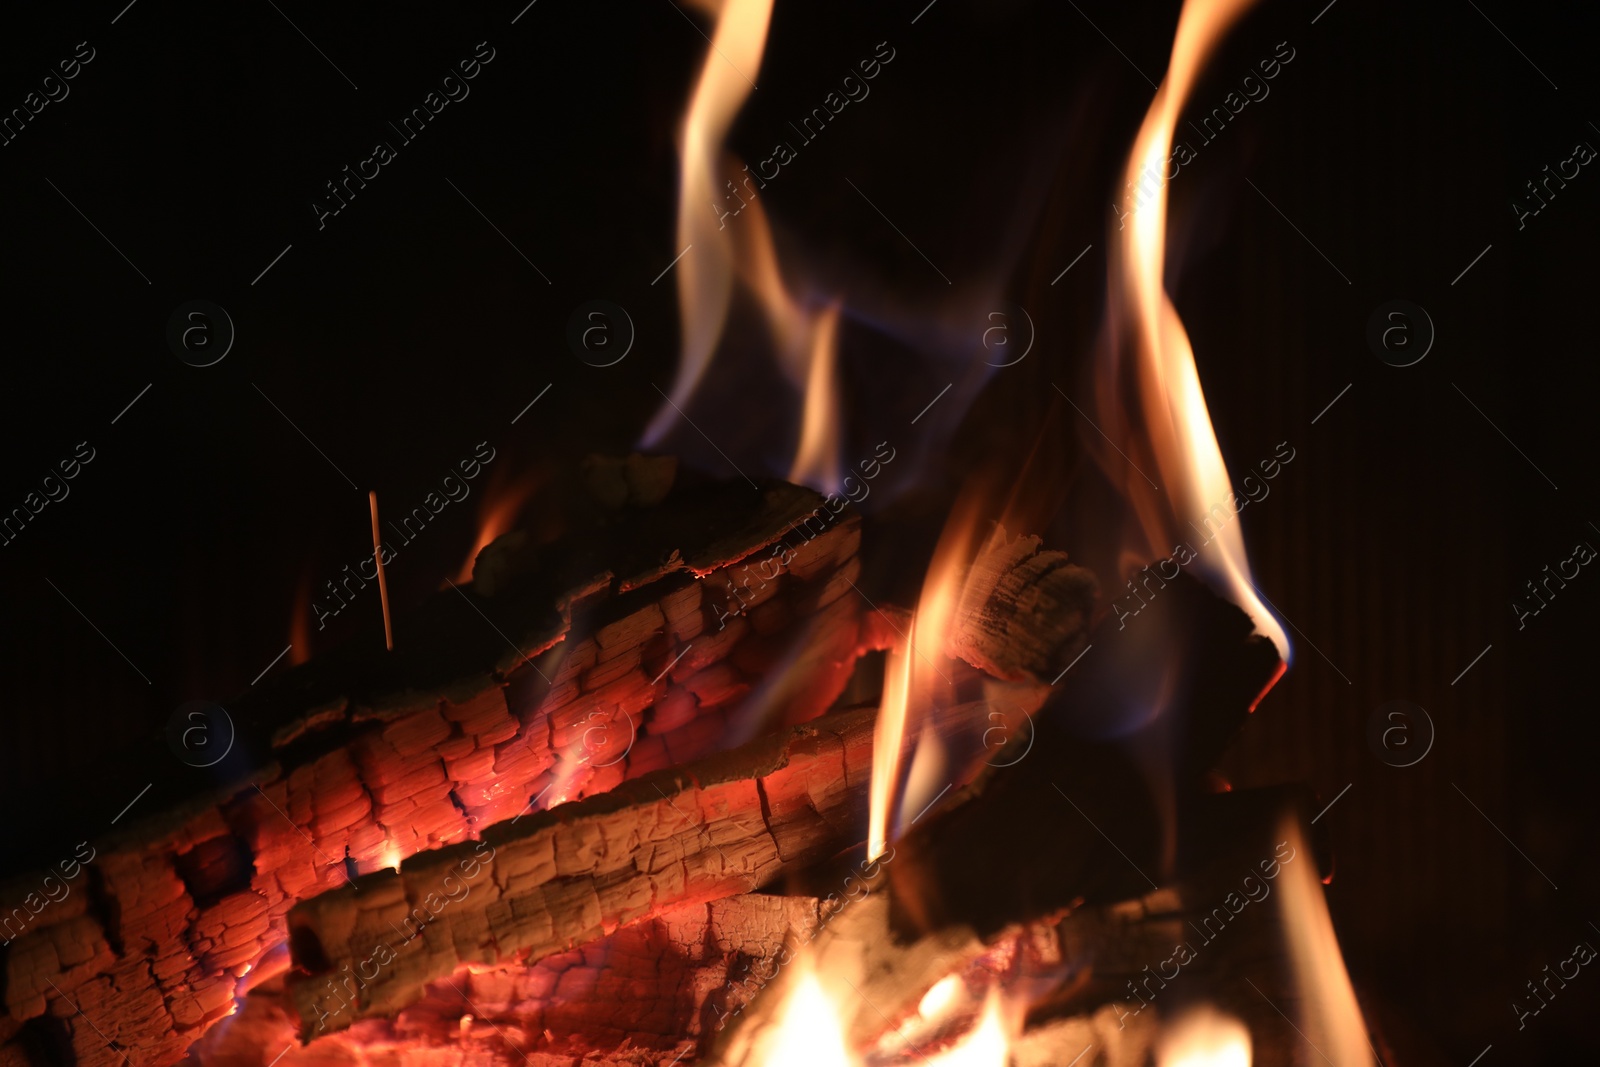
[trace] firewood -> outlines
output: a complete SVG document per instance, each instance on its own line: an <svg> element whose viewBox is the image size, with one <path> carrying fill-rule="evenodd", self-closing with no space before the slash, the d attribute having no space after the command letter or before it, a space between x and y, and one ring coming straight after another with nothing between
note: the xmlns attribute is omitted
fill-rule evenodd
<svg viewBox="0 0 1600 1067"><path fill-rule="evenodd" d="M669 1062L695 1063L694 1052L725 1015L742 1007L757 986L742 979L774 967L786 940L811 938L825 917L824 905L816 898L742 895L671 909L575 949L534 962L465 969L427 986L419 999L389 1019L366 1019L345 1030L320 1035L302 1048L298 1039L299 1023L279 981L252 990L226 1025L213 1028L191 1051L198 1067L298 1067L382 1058L426 1043L432 1063L459 1065L493 1063L511 1067L529 1062L581 1062L587 1067L652 1067Z"/></svg>
<svg viewBox="0 0 1600 1067"><path fill-rule="evenodd" d="M1174 821L1205 801L1202 780L1234 732L1282 670L1274 645L1254 631L1248 615L1183 575L1168 584L1130 627L1117 618L1104 621L1092 635L1092 650L1034 717L1034 748L1013 764L985 768L972 783L959 787L895 843L892 859L883 864L889 886L848 909L810 948L815 970L856 993L842 1016L848 1038L857 1049L900 1027L935 981L982 959L998 944L1061 938L1063 921L1086 905L1109 905L1155 891L1174 874ZM793 972L781 976L753 1003L748 1019L719 1041L714 1061L725 1067L758 1067L777 1036L778 1011L796 982ZM1149 786L1151 780L1173 783L1165 807ZM1164 757L1163 764L1146 764L1152 753Z"/></svg>
<svg viewBox="0 0 1600 1067"><path fill-rule="evenodd" d="M27 907L44 873L24 874L0 887L0 908L20 910L2 959L5 1012L0 1018L0 1061L43 1064L58 1037L81 1067L164 1067L231 1009L238 977L286 938L290 907L418 850L465 839L479 828L707 754L721 745L736 701L780 660L783 639L825 617L836 656L801 662L790 704L772 709L773 724L820 713L843 687L855 660L857 613L851 588L860 523L852 513L833 515L817 493L777 482L755 493L742 483L676 488L663 502L539 550L544 567L486 598L472 587L446 588L394 625L402 657L369 640L265 680L227 708L238 735L230 759L205 773L228 772L227 785L194 787L200 775L165 774L113 836L92 842L96 858L60 903ZM130 767L172 766L160 741L120 762Z"/></svg>
<svg viewBox="0 0 1600 1067"><path fill-rule="evenodd" d="M1133 621L1106 618L1091 635L1092 648L1033 717L1034 747L1026 757L1008 766L990 767L972 784L954 790L938 811L912 828L896 846L900 859L889 869L895 892L897 926L911 934L960 923L987 937L1005 926L1050 914L1078 903L1127 899L1169 874L1180 801L1201 791L1203 777L1283 668L1273 644L1255 631L1247 614L1181 573ZM1043 815L1052 828L1050 845L1040 848L1037 828ZM1015 877L994 880L992 870L1017 868ZM1171 784L1164 798L1152 792L1151 781Z"/></svg>
<svg viewBox="0 0 1600 1067"><path fill-rule="evenodd" d="M715 1039L705 1061L721 1067L759 1067L770 1060L784 1038L779 1022L802 976L814 975L832 1000L847 1046L868 1054L869 1062L920 1063L943 1042L971 1027L989 984L999 984L1011 1004L1030 1001L1065 983L1072 989L1090 958L1082 954L1081 914L1066 910L1005 928L982 938L969 926L955 922L908 938L895 927L892 872L900 857L893 847L874 863L853 866L859 874L846 901L813 939L793 950L789 966L777 973ZM951 977L963 979L974 995L934 1020L922 1020L918 1008L933 985ZM837 882L837 868L831 873L817 873L806 885ZM1014 867L1027 866L1032 856L1019 856Z"/></svg>
<svg viewBox="0 0 1600 1067"><path fill-rule="evenodd" d="M292 977L288 988L306 1038L351 1024L360 1017L393 1013L419 996L425 983L442 980L464 965L493 965L515 958L538 961L672 908L752 891L788 869L805 864L853 840L864 823L875 708L844 712L705 760L623 783L607 793L488 829L482 841L431 850L403 863L398 871L381 871L295 906L289 917L291 955L301 974Z"/></svg>
<svg viewBox="0 0 1600 1067"><path fill-rule="evenodd" d="M1069 563L1065 552L1042 549L1042 539L1032 536L1011 537L998 525L970 568L953 627L946 641L946 652L997 678L1013 681L1053 679L1084 649L1099 587L1091 571Z"/></svg>
<svg viewBox="0 0 1600 1067"><path fill-rule="evenodd" d="M801 972L811 972L833 995L841 1026L851 1047L876 1050L875 1062L915 1064L972 1025L989 986L998 986L1006 1003L1027 1005L1024 1027L1011 1052L1018 1064L1068 1063L1094 1043L1108 1064L1143 1065L1159 1021L1194 1001L1211 1001L1248 1024L1260 1063L1314 1062L1297 1030L1257 990L1295 991L1298 980L1283 935L1295 922L1282 910L1291 879L1319 890L1320 866L1308 847L1312 806L1308 790L1275 788L1210 795L1192 804L1181 867L1170 883L1120 902L1071 907L1004 927L985 937L959 921L910 937L895 924L898 850L881 863L888 877L868 886L870 894L839 911L808 945L803 958L778 974L717 1039L707 1059L720 1067L761 1067L780 1035L778 1021ZM917 1008L926 991L950 975L961 978L967 1000L934 1026L921 1019ZM1037 864L1036 852L1015 856L1008 879ZM1297 1001L1279 991L1274 997L1289 1006Z"/></svg>
<svg viewBox="0 0 1600 1067"><path fill-rule="evenodd" d="M1092 572L1069 562L1065 552L1043 549L1041 539L1032 535L1012 538L998 525L963 577L963 592L944 644L944 652L997 679L1026 683L1054 681L1085 647L1098 597L1098 584ZM909 638L913 613L886 603L863 615L862 648L880 650L904 647Z"/></svg>

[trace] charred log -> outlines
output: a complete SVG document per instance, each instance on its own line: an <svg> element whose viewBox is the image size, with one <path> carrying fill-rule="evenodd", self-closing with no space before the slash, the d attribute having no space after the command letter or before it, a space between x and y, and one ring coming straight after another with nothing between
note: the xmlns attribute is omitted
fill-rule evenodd
<svg viewBox="0 0 1600 1067"><path fill-rule="evenodd" d="M1203 790L1203 777L1283 667L1271 642L1255 633L1248 615L1182 574L1133 619L1107 618L1093 633L1089 649L1034 718L1034 748L1012 766L992 768L901 839L892 871L897 925L909 936L960 923L987 937L1008 925L1048 915L1080 903L1127 899L1156 886L1173 868L1179 818L1187 800ZM995 880L990 871L1019 866L1017 877ZM1046 845L1039 836L1041 818L1051 831Z"/></svg>
<svg viewBox="0 0 1600 1067"><path fill-rule="evenodd" d="M515 958L537 961L671 909L747 892L852 840L864 820L875 709L842 713L683 768L653 773L604 794L488 829L481 842L437 849L296 906L289 916L291 954L301 971L288 985L305 1037L347 1026L360 1017L393 1013L417 998L426 984L444 979L464 965L497 965Z"/></svg>
<svg viewBox="0 0 1600 1067"><path fill-rule="evenodd" d="M695 1053L730 1013L737 1013L760 986L748 978L775 968L786 941L810 938L825 918L825 907L815 898L744 895L668 910L581 947L534 962L460 971L426 987L419 999L389 1019L370 1019L299 1045L299 1021L279 981L253 990L227 1025L216 1027L191 1051L198 1067L307 1067L333 1062L358 1063L426 1044L432 1063L521 1065L530 1062L580 1062L589 1067L653 1067L668 1062L695 1063Z"/></svg>
<svg viewBox="0 0 1600 1067"><path fill-rule="evenodd" d="M970 568L946 651L994 677L1011 681L1054 679L1085 647L1099 588L1092 572L1068 562L1065 552L1042 549L1042 539L1028 535L1010 539L1003 528L997 528Z"/></svg>
<svg viewBox="0 0 1600 1067"><path fill-rule="evenodd" d="M469 837L476 828L707 754L723 744L731 711L801 636L831 650L791 668L802 677L750 732L819 715L844 685L855 658L858 519L832 513L815 492L776 482L756 492L741 484L675 490L657 507L621 513L560 545L531 546L539 565L485 596L472 587L444 590L398 623L395 655L374 646L342 650L269 679L227 708L237 735L230 758L207 771L162 776L115 836L83 844L69 868L22 875L0 888L6 926L0 1055L6 1062L163 1067L232 1009L237 979L286 938L289 907L414 852ZM159 743L125 762L143 768L177 764Z"/></svg>

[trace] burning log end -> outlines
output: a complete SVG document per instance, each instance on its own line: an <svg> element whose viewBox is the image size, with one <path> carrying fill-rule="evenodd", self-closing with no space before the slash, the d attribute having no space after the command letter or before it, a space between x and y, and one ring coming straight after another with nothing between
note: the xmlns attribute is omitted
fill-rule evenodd
<svg viewBox="0 0 1600 1067"><path fill-rule="evenodd" d="M995 677L1011 681L1051 679L1084 648L1099 592L1093 572L1070 563L1065 552L1042 549L1040 537L1023 535L1011 540L1003 527L998 526L970 568L956 622L946 642L946 652Z"/></svg>
<svg viewBox="0 0 1600 1067"><path fill-rule="evenodd" d="M1009 539L1003 527L998 527L969 569L960 605L945 644L945 653L999 680L1032 683L1056 678L1085 647L1099 594L1098 583L1091 571L1069 563L1065 552L1041 549L1042 540L1034 535ZM861 650L887 650L905 646L912 623L912 612L888 603L863 615Z"/></svg>
<svg viewBox="0 0 1600 1067"><path fill-rule="evenodd" d="M1282 666L1271 642L1255 633L1248 615L1182 574L1133 618L1108 618L1092 633L1092 650L1036 715L1034 749L1014 765L989 771L896 843L898 859L890 868L896 930L906 938L960 923L987 939L1007 925L1031 920L1081 903L1125 898L1153 888L1172 868L1176 824L1186 802L1202 792L1200 782ZM1048 840L1038 833L1042 819L1056 831ZM991 877L996 870L1016 870L1014 878Z"/></svg>

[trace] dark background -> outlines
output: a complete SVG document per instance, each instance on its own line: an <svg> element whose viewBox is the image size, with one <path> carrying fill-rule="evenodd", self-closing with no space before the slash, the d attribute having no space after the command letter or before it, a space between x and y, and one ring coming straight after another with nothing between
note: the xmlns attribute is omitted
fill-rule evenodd
<svg viewBox="0 0 1600 1067"><path fill-rule="evenodd" d="M628 450L670 386L679 336L673 261L678 127L711 23L681 4L505 3L445 12L421 5L121 4L115 1L11 22L0 43L0 108L11 109L84 40L96 56L0 155L7 342L0 508L9 512L84 440L96 457L1 553L5 869L17 871L102 831L143 782L191 773L180 764L129 767L121 757L187 700L237 695L285 647L298 599L370 550L365 490L408 510L485 439L499 452L489 477L540 481L589 452ZM1329 897L1352 974L1414 1062L1558 1063L1594 1056L1598 979L1584 972L1520 1032L1511 1003L1541 971L1600 939L1593 783L1593 618L1600 582L1585 570L1520 631L1510 605L1541 570L1600 540L1593 459L1593 261L1600 183L1588 167L1520 230L1510 202L1581 140L1597 146L1591 36L1577 7L1533 12L1509 4L1262 3L1226 41L1193 95L1189 115L1207 110L1283 40L1296 58L1174 182L1169 287L1190 332L1224 455L1239 470L1289 441L1297 458L1242 517L1259 585L1289 622L1296 662L1255 716L1226 770L1238 785L1304 780L1334 805L1319 822L1338 861ZM915 0L884 6L778 3L766 56L729 148L755 162L883 40L896 52L877 80L762 193L796 292L847 303L842 349L847 461L887 438L906 459L870 510L927 540L966 470L1023 455L1042 427L1086 432L1049 385L1081 383L1104 301L1105 244L1120 163L1168 57L1178 7ZM783 473L795 407L744 315L690 414L749 473ZM472 545L488 477L403 551L390 573L396 605L413 604L458 570ZM580 363L565 339L573 309L596 297L624 305L639 333L627 360L603 370ZM169 315L192 298L225 306L238 331L227 358L203 370L180 363L164 340ZM1368 316L1394 298L1426 308L1438 338L1421 364L1389 367L1365 343ZM1437 737L1419 764L1389 767L1366 739L1374 710L1397 698L1425 707ZM1039 336L1029 359L979 382L985 311L998 299L1027 307ZM411 145L388 130L483 40L496 57ZM383 138L399 155L320 231L311 202ZM377 604L356 603L298 653L379 638ZM868 587L909 603L922 569L910 540ZM734 475L698 435L681 429L665 445L718 474ZM960 383L924 420L909 422L947 382Z"/></svg>

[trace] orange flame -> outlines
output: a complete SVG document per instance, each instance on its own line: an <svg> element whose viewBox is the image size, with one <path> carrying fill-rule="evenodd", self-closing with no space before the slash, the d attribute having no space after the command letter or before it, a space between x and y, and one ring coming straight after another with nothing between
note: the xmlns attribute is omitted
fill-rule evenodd
<svg viewBox="0 0 1600 1067"><path fill-rule="evenodd" d="M754 199L742 209L735 257L740 279L761 307L774 341L780 365L793 386L804 393L802 431L788 480L833 493L841 490L838 425L839 408L835 368L840 307L836 301L818 310L809 309L793 296L781 273L771 226L759 199Z"/></svg>
<svg viewBox="0 0 1600 1067"><path fill-rule="evenodd" d="M739 160L722 152L726 133L754 85L750 79L761 64L771 9L771 0L729 0L715 7L717 29L685 120L677 230L683 258L677 269L682 341L679 367L670 398L645 430L642 445L657 446L681 414L712 361L726 322L735 274L756 299L772 333L780 364L793 386L805 394L802 429L789 479L833 493L841 488L837 430L838 410L834 371L839 313L837 301L819 309L807 307L791 293L781 274L770 224L747 174L739 191Z"/></svg>
<svg viewBox="0 0 1600 1067"><path fill-rule="evenodd" d="M471 581L477 556L487 545L511 529L519 514L536 487L536 480L529 476L509 483L501 481L497 470L496 476L486 488L479 506L479 530L474 543L454 580L459 584Z"/></svg>
<svg viewBox="0 0 1600 1067"><path fill-rule="evenodd" d="M785 1001L762 1067L862 1067L866 1059L849 1048L838 1002L842 997L830 994L807 960L794 988ZM952 1046L938 1053L924 1054L918 1051L916 1061L929 1067L1007 1067L1013 1031L998 992L991 990L975 1026Z"/></svg>
<svg viewBox="0 0 1600 1067"><path fill-rule="evenodd" d="M956 1045L945 1051L927 1058L926 1062L933 1067L1008 1067L1010 1042L1006 1020L998 994L991 990L977 1026Z"/></svg>
<svg viewBox="0 0 1600 1067"><path fill-rule="evenodd" d="M1120 451L1100 453L1101 464L1114 483L1125 487L1142 531L1141 562L1162 558L1183 540L1189 522L1225 505L1233 490L1209 416L1189 339L1163 284L1167 213L1166 175L1177 120L1205 59L1252 0L1186 0L1178 24L1167 75L1151 104L1130 153L1125 172L1129 187L1139 190L1143 203L1111 232L1112 268L1110 279L1113 341L1104 348L1106 364L1097 376L1096 406L1104 432ZM1246 611L1287 662L1289 651L1287 636L1254 588L1238 522L1231 522L1216 532L1216 552L1201 552L1194 563L1207 579ZM1123 400L1131 386L1138 399L1136 416L1127 412ZM1154 466L1160 489L1147 480L1145 463Z"/></svg>
<svg viewBox="0 0 1600 1067"><path fill-rule="evenodd" d="M676 232L681 258L676 267L682 338L679 366L668 403L662 407L645 431L643 444L655 447L670 429L708 367L723 328L729 304L733 264L732 247L715 205L724 195L718 186L719 164L726 133L755 83L751 80L761 64L773 0L726 0L720 11L711 45L693 92L683 131L682 161Z"/></svg>
<svg viewBox="0 0 1600 1067"><path fill-rule="evenodd" d="M895 649L887 657L884 687L874 733L873 764L869 795L868 861L876 860L887 849L889 830L888 820L898 782L898 771L908 709L913 652L909 649Z"/></svg>
<svg viewBox="0 0 1600 1067"><path fill-rule="evenodd" d="M834 302L816 316L812 325L812 339L806 383L801 436L788 480L833 493L841 490L838 421L838 402L834 368L837 351L837 336L840 307Z"/></svg>
<svg viewBox="0 0 1600 1067"><path fill-rule="evenodd" d="M1326 1058L1341 1065L1371 1064L1378 1059L1369 1042L1365 1023L1337 941L1321 881L1312 862L1285 864L1283 871L1281 914L1298 991L1299 1016L1297 1026L1305 1038ZM1298 817L1286 815L1280 824L1279 836L1298 852L1307 848Z"/></svg>
<svg viewBox="0 0 1600 1067"><path fill-rule="evenodd" d="M868 847L869 859L874 859L886 849L891 832L890 812L897 809L896 832L933 800L941 786L935 774L912 774L897 806L902 749L909 727L921 723L932 706L939 683L949 683L944 654L945 642L966 588L978 521L976 506L967 505L953 514L935 551L911 625L906 649L891 652L874 738L873 772L870 786ZM929 734L918 745L918 763L926 767L923 754L929 750Z"/></svg>
<svg viewBox="0 0 1600 1067"><path fill-rule="evenodd" d="M918 1002L918 1014L922 1019L931 1020L940 1018L956 1003L963 988L963 982L959 974L950 974L931 987Z"/></svg>
<svg viewBox="0 0 1600 1067"><path fill-rule="evenodd" d="M1157 1050L1158 1067L1252 1067L1252 1050L1249 1032L1240 1021L1206 1006L1202 1006L1179 1017L1163 1034Z"/></svg>
<svg viewBox="0 0 1600 1067"><path fill-rule="evenodd" d="M807 969L800 975L796 986L785 1005L774 1044L775 1051L767 1058L764 1067L852 1067L856 1062L847 1049L840 1013L814 972L807 964Z"/></svg>

